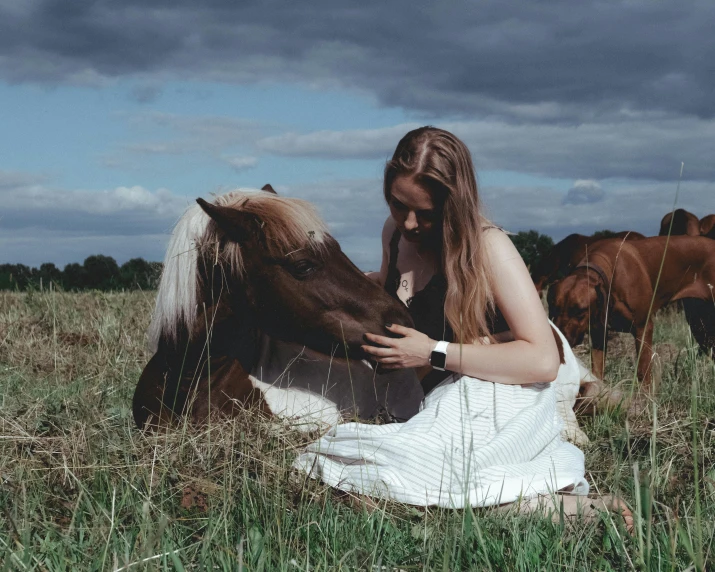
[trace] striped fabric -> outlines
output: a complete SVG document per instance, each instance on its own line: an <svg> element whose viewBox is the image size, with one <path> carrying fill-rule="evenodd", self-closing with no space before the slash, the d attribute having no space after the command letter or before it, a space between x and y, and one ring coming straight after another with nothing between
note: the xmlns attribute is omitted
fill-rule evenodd
<svg viewBox="0 0 715 572"><path fill-rule="evenodd" d="M584 477L584 457L582 451L562 438L563 421L557 410L558 383L506 385L453 374L426 397L423 410L406 423L382 425L351 423L336 426L297 457L294 466L332 486L346 491L387 498L414 505L436 505L445 507L488 506L553 492L574 484L573 494L587 494L589 487Z"/></svg>

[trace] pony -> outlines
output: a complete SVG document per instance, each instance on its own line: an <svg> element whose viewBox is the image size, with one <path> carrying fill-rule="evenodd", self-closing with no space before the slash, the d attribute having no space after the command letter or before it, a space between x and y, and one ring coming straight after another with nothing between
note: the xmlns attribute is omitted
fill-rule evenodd
<svg viewBox="0 0 715 572"><path fill-rule="evenodd" d="M386 322L414 327L406 308L360 271L344 254L311 204L298 199L279 197L269 184L261 190L240 189L216 197L213 203L200 199L179 218L168 246L149 333L149 347L155 352L142 372L133 397L133 416L139 428L169 422L186 414L193 422L202 423L213 413L230 416L249 406L262 414L287 418L306 430L337 424L345 417L366 420L403 421L418 413L424 394L414 370L381 371L374 368L361 348L364 332L383 331Z"/></svg>
<svg viewBox="0 0 715 572"><path fill-rule="evenodd" d="M593 373L602 380L607 349L607 330L633 333L638 357L637 376L645 390L652 381L651 362L652 358L653 316L661 307L678 300L692 303L685 306L687 319L694 336L702 351L709 352L715 348L715 300L712 295L715 282L715 242L709 238L685 236L658 236L627 242L617 239L603 240L592 246L587 257L580 262L570 275L554 285L548 292L549 315L571 345L579 345L589 331Z"/></svg>
<svg viewBox="0 0 715 572"><path fill-rule="evenodd" d="M588 236L574 233L569 235L554 246L548 255L541 260L531 272L531 276L537 290L541 294L544 289L551 284L569 274L572 270L586 254L589 247L603 238L598 236ZM632 231L622 231L609 236L626 240L634 240L645 238L642 234Z"/></svg>

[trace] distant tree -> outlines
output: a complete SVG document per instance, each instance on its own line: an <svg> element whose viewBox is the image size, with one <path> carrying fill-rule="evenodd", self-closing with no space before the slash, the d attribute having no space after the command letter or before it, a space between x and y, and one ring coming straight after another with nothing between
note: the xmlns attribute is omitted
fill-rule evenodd
<svg viewBox="0 0 715 572"><path fill-rule="evenodd" d="M70 263L64 267L62 279L62 283L65 290L81 290L85 289L87 282L86 272L83 266L77 263Z"/></svg>
<svg viewBox="0 0 715 572"><path fill-rule="evenodd" d="M58 286L62 281L62 272L56 267L54 263L43 263L40 267L37 273L42 282L43 288L49 288L51 282Z"/></svg>
<svg viewBox="0 0 715 572"><path fill-rule="evenodd" d="M33 269L23 264L15 264L13 265L7 265L9 272L8 278L9 280L11 289L25 290L33 284Z"/></svg>
<svg viewBox="0 0 715 572"><path fill-rule="evenodd" d="M86 258L84 262L85 280L85 288L103 290L110 290L116 288L121 287L121 277L119 267L114 258L103 255L93 255Z"/></svg>
<svg viewBox="0 0 715 572"><path fill-rule="evenodd" d="M609 229L605 229L593 233L593 237L601 239L612 238L613 238L618 234L614 231L608 230Z"/></svg>
<svg viewBox="0 0 715 572"><path fill-rule="evenodd" d="M158 287L163 265L159 262L148 262L141 258L131 259L120 267L112 257L101 255L93 255L84 260L84 264L72 263L66 265L63 270L58 269L54 263L42 263L39 268L33 268L20 264L0 264L0 290L18 290L39 289L41 283L45 289L50 288L50 282L68 291L92 289L109 290L122 288L152 290Z"/></svg>
<svg viewBox="0 0 715 572"><path fill-rule="evenodd" d="M549 254L554 245L553 240L550 236L542 234L535 230L522 231L510 237L515 246L521 255L527 267L532 268L537 265L542 258Z"/></svg>
<svg viewBox="0 0 715 572"><path fill-rule="evenodd" d="M146 261L142 258L133 258L123 264L120 269L121 281L124 288L131 289L138 289L147 290L156 288L158 284L158 280L161 270L161 264L157 267L157 263L153 263Z"/></svg>
<svg viewBox="0 0 715 572"><path fill-rule="evenodd" d="M22 264L4 264L0 266L0 289L15 290L25 290L32 281L32 269Z"/></svg>

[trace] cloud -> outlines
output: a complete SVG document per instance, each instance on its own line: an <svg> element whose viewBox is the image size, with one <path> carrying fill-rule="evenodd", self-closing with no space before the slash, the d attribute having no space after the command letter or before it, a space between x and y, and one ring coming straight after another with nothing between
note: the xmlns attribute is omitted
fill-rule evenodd
<svg viewBox="0 0 715 572"><path fill-rule="evenodd" d="M110 168L126 168L135 162L137 157L196 155L207 155L213 159L225 162L228 149L249 148L272 127L253 120L214 116L184 116L175 114L158 112L145 112L141 113L121 113L129 126L139 133L137 141L123 144L103 155L101 159L103 165ZM151 131L153 141L141 140L147 130ZM244 158L250 162L250 157Z"/></svg>
<svg viewBox="0 0 715 572"><path fill-rule="evenodd" d="M7 230L34 232L63 232L79 236L95 236L106 235L129 236L142 234L168 232L190 202L187 198L175 195L165 188L151 191L139 186L128 187L120 186L113 189L102 190L62 189L49 186L41 179L25 174L0 172L0 189L0 200L3 204L2 227ZM14 180L15 184L7 183Z"/></svg>
<svg viewBox="0 0 715 572"><path fill-rule="evenodd" d="M229 165L237 172L241 172L250 169L254 167L258 164L258 160L256 157L246 156L238 156L234 157L222 157L223 161Z"/></svg>
<svg viewBox="0 0 715 572"><path fill-rule="evenodd" d="M587 234L606 229L615 231L632 230L648 235L657 235L662 217L672 209L676 191L676 184L651 181L601 181L604 191L604 198L596 203L564 203L562 192L550 188L524 187L488 187L482 190L482 198L490 217L497 223L514 232L533 229L549 235L558 240L573 232ZM715 184L706 182L682 182L677 206L695 213L700 218L715 210L712 199L715 194Z"/></svg>
<svg viewBox="0 0 715 572"><path fill-rule="evenodd" d="M420 126L419 124L402 124L390 127L377 129L342 131L336 131L324 130L303 134L292 132L285 133L260 139L256 142L256 147L262 151L282 156L303 157L316 157L328 159L350 159L361 158L365 159L384 158L391 156L397 143L406 132Z"/></svg>
<svg viewBox="0 0 715 572"><path fill-rule="evenodd" d="M481 120L440 122L435 126L448 129L464 140L470 149L477 169L504 170L554 177L575 178L588 174L589 178L600 179L619 177L642 179L673 180L678 178L681 160L685 162L684 179L715 180L715 164L712 160L711 143L715 138L715 120L697 120L693 118L674 119L653 118L649 121L624 121L613 123L584 123L578 126L564 125L517 125L499 120ZM330 159L385 159L390 157L400 137L420 124L408 123L385 128L338 131L323 130L301 134L293 132L257 139L255 145L261 151L283 156Z"/></svg>
<svg viewBox="0 0 715 572"><path fill-rule="evenodd" d="M356 4L338 0L282 5L221 0L209 3L148 1L142 2L85 2L60 3L44 0L20 9L4 2L0 8L0 77L11 82L77 83L92 84L123 76L139 76L159 80L173 78L241 83L258 82L293 82L316 87L352 89L373 95L383 104L431 113L491 116L525 122L602 122L645 111L675 116L713 117L715 110L712 94L715 83L710 64L715 58L715 40L709 27L715 16L715 5L708 0L690 2L635 0L606 3L535 2L524 0L473 3L467 0L418 6L409 0ZM400 26L393 25L393 13L400 13Z"/></svg>
<svg viewBox="0 0 715 572"><path fill-rule="evenodd" d="M3 209L0 218L1 262L22 262L26 264L80 262L88 255L100 253L115 257L120 262L137 256L161 261L167 238L173 225L193 199L177 195L166 189L151 190L138 186L123 186L102 190L65 189L53 187L44 176L0 171L0 199ZM535 229L558 240L573 232L589 234L598 230L634 230L649 235L657 234L661 218L672 209L676 188L674 182L605 180L577 180L571 191L587 197L602 195L598 202L563 200L569 194L550 187L482 185L480 192L487 215L496 223L514 232ZM363 270L377 270L381 261L381 230L388 213L382 194L381 180L377 177L327 180L301 184L276 186L281 195L302 198L314 204L347 255ZM702 217L714 211L715 182L685 181L681 184L678 205Z"/></svg>
<svg viewBox="0 0 715 572"><path fill-rule="evenodd" d="M575 204L575 205L596 203L604 200L605 194L598 182L591 180L577 180L572 188L567 193L562 200L562 204Z"/></svg>

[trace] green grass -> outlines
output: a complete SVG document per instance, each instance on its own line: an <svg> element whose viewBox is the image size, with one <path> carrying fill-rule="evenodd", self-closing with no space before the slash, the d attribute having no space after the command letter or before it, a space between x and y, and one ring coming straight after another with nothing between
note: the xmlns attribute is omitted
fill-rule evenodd
<svg viewBox="0 0 715 572"><path fill-rule="evenodd" d="M458 511L383 503L372 513L289 468L295 454L310 438L282 425L260 422L248 412L233 420L212 423L210 429L185 426L151 435L135 430L130 409L133 388L148 356L144 335L153 303L153 293L0 293L0 570L396 570L665 570L704 569L710 557L715 529L715 372L712 361L698 354L682 317L674 310L658 314L654 341L661 357L660 392L655 402L637 419L617 412L580 420L592 442L585 448L587 476L595 490L621 493L636 512L637 532L629 537L618 520L604 515L597 523L554 523L540 515L518 516L489 509ZM632 339L624 335L612 339L607 369L608 382L632 383L634 362Z"/></svg>

